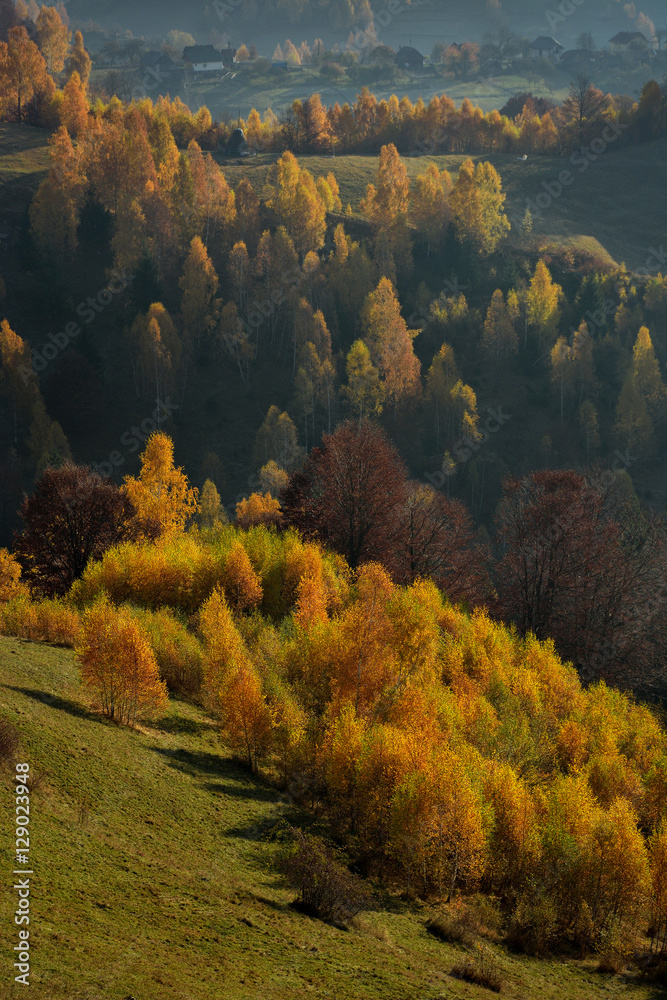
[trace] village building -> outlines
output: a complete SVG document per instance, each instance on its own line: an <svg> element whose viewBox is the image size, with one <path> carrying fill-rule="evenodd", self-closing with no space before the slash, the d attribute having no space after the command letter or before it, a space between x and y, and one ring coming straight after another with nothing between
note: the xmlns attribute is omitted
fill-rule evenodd
<svg viewBox="0 0 667 1000"><path fill-rule="evenodd" d="M395 55L395 64L401 68L414 71L423 69L424 60L424 56L411 46L402 46Z"/></svg>
<svg viewBox="0 0 667 1000"><path fill-rule="evenodd" d="M532 59L546 58L556 63L560 58L561 54L564 50L564 46L551 36L540 36L532 42L530 48L530 54Z"/></svg>

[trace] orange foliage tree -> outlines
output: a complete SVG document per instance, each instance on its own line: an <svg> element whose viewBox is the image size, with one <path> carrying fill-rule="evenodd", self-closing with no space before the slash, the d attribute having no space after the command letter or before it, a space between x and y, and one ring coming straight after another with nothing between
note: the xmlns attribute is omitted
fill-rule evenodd
<svg viewBox="0 0 667 1000"><path fill-rule="evenodd" d="M486 837L482 798L473 785L462 760L449 750L443 750L432 758L424 771L417 771L407 777L396 792L393 810L395 856L416 881L420 888L427 891L435 889L449 899L458 884L474 885L483 874Z"/></svg>
<svg viewBox="0 0 667 1000"><path fill-rule="evenodd" d="M246 529L254 525L281 525L283 518L279 501L267 492L266 494L252 493L249 498L238 501L236 508L236 522L240 528Z"/></svg>
<svg viewBox="0 0 667 1000"><path fill-rule="evenodd" d="M241 542L237 540L233 544L226 561L223 576L223 583L227 600L235 612L241 612L257 605L262 600L262 588L260 578L254 570L247 553Z"/></svg>
<svg viewBox="0 0 667 1000"><path fill-rule="evenodd" d="M254 670L249 666L243 666L233 673L220 696L220 709L225 730L233 747L242 754L249 767L255 772L260 762L265 758L271 748L274 722L274 714L262 692L261 684Z"/></svg>
<svg viewBox="0 0 667 1000"><path fill-rule="evenodd" d="M99 696L105 716L131 726L140 715L162 712L168 704L166 686L160 678L156 661L146 632L126 608L115 609L103 597L85 610L83 617L81 635L75 651L82 665L82 679Z"/></svg>

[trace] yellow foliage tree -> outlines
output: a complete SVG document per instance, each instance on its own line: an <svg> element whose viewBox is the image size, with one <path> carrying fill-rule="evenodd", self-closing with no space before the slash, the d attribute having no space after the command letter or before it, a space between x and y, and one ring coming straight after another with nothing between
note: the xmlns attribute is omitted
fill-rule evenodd
<svg viewBox="0 0 667 1000"><path fill-rule="evenodd" d="M649 841L650 870L651 878L650 905L650 920L652 944L652 950L659 954L663 954L667 945L667 828L662 824L659 829L652 835Z"/></svg>
<svg viewBox="0 0 667 1000"><path fill-rule="evenodd" d="M237 540L233 544L226 561L223 576L223 583L226 597L230 605L237 613L257 605L262 600L262 588L260 579L253 568L247 553L241 542Z"/></svg>
<svg viewBox="0 0 667 1000"><path fill-rule="evenodd" d="M294 615L295 620L300 627L307 630L316 624L327 619L327 595L321 573L308 573L301 577L297 590L297 598Z"/></svg>
<svg viewBox="0 0 667 1000"><path fill-rule="evenodd" d="M292 240L298 253L303 256L310 251L317 251L322 247L326 229L326 216L327 206L312 175L308 170L300 168L297 159L290 151L285 151L269 174L267 181L267 194L266 203L275 213L279 226L284 226Z"/></svg>
<svg viewBox="0 0 667 1000"><path fill-rule="evenodd" d="M562 287L553 282L551 275L544 261L540 259L537 264L529 286L526 292L526 317L527 323L537 335L540 348L544 339L549 345L554 341L560 318L559 304L562 294Z"/></svg>
<svg viewBox="0 0 667 1000"><path fill-rule="evenodd" d="M384 387L380 380L379 371L372 363L369 350L363 340L356 340L351 347L346 360L347 385L342 387L342 394L346 399L351 410L360 423L366 418L379 416L382 411L382 401L384 397Z"/></svg>
<svg viewBox="0 0 667 1000"><path fill-rule="evenodd" d="M20 594L22 590L22 586L20 582L21 568L19 564L7 549L0 547L0 602L8 601Z"/></svg>
<svg viewBox="0 0 667 1000"><path fill-rule="evenodd" d="M216 587L199 612L199 626L204 645L204 690L208 704L214 708L219 708L221 699L230 677L240 669L250 666L250 661L242 638L235 624L231 610L221 589Z"/></svg>
<svg viewBox="0 0 667 1000"><path fill-rule="evenodd" d="M199 517L201 527L206 528L213 529L226 522L226 515L221 503L220 496L216 487L211 479L206 479L201 493Z"/></svg>
<svg viewBox="0 0 667 1000"><path fill-rule="evenodd" d="M443 750L432 758L425 771L410 774L397 789L393 805L393 842L397 858L418 881L422 889L447 894L449 900L458 883L472 887L483 873L486 837L482 803L478 792L474 789L462 760L450 750Z"/></svg>
<svg viewBox="0 0 667 1000"><path fill-rule="evenodd" d="M272 458L267 463L263 465L259 472L260 486L266 493L270 493L273 497L277 498L287 485L289 478L288 474L285 469L281 468Z"/></svg>
<svg viewBox="0 0 667 1000"><path fill-rule="evenodd" d="M35 23L37 31L37 42L40 50L46 60L49 74L58 73L63 70L69 44L69 29L62 19L60 13L55 6L47 6L43 5L40 10Z"/></svg>
<svg viewBox="0 0 667 1000"><path fill-rule="evenodd" d="M388 400L396 407L401 400L418 395L420 388L420 364L414 353L413 340L418 331L409 331L401 313L397 296L390 281L386 277L381 279L376 289L368 294L363 310L362 317L365 333L365 341L369 348L372 360L377 366L383 381L384 391Z"/></svg>
<svg viewBox="0 0 667 1000"><path fill-rule="evenodd" d="M218 286L218 277L200 237L195 236L191 242L190 251L185 262L183 274L179 280L179 285L182 291L182 312L186 344L190 344L194 339L198 345L202 333L211 328L214 321L213 299Z"/></svg>
<svg viewBox="0 0 667 1000"><path fill-rule="evenodd" d="M395 221L399 215L404 215L408 212L409 196L409 180L405 166L401 160L395 144L383 145L380 151L376 182L367 186L366 197L360 202L360 210L369 216L376 225L385 228Z"/></svg>
<svg viewBox="0 0 667 1000"><path fill-rule="evenodd" d="M174 467L172 438L162 432L154 432L149 438L141 458L142 465L139 477L125 476L123 489L135 507L139 519L156 523L164 535L183 531L188 520L198 512L198 490L190 487L183 469Z"/></svg>
<svg viewBox="0 0 667 1000"><path fill-rule="evenodd" d="M489 162L478 162L476 167L471 159L467 159L461 166L457 180L450 197L450 202L453 221L460 239L472 246L480 256L487 256L495 250L503 237L510 229L510 224L502 209L506 198L501 187L501 179L494 167Z"/></svg>
<svg viewBox="0 0 667 1000"><path fill-rule="evenodd" d="M79 76L82 88L85 93L92 66L92 62L90 57L84 46L82 33L76 29L74 36L74 41L72 50L67 61L66 71L69 78L76 71Z"/></svg>

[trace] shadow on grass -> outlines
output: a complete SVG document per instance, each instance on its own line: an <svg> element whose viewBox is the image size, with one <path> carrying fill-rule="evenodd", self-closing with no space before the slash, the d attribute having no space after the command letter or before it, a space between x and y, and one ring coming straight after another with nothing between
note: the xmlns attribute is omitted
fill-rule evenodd
<svg viewBox="0 0 667 1000"><path fill-rule="evenodd" d="M166 717L160 720L156 727L159 731L174 735L185 735L200 736L210 733L214 728L212 723L198 721L198 720L175 715Z"/></svg>
<svg viewBox="0 0 667 1000"><path fill-rule="evenodd" d="M42 691L9 685L3 685L6 689L15 691L58 710L62 711L79 718L107 725L113 724L104 715L92 712L76 702Z"/></svg>
<svg viewBox="0 0 667 1000"><path fill-rule="evenodd" d="M218 782L208 782L205 786L207 790L238 798L271 802L278 801L279 793L253 776L247 769L223 756L212 753L190 751L183 749L172 750L153 746L151 750L162 757L169 766L193 777L207 776L225 780Z"/></svg>
<svg viewBox="0 0 667 1000"><path fill-rule="evenodd" d="M231 785L220 783L209 782L204 786L208 791L236 798L249 799L270 803L276 803L280 801L280 795L276 790L270 787L265 787L260 785L250 788L246 785Z"/></svg>

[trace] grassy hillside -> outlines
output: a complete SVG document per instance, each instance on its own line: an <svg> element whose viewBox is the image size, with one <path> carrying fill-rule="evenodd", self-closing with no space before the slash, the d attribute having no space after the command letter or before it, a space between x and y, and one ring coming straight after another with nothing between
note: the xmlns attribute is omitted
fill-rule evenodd
<svg viewBox="0 0 667 1000"><path fill-rule="evenodd" d="M536 156L521 164L513 154L474 157L478 159L490 159L501 174L507 196L507 211L512 215L522 217L528 200L534 203L538 195L545 194L545 186L557 182L559 173L568 168L574 180L534 220L534 235L566 244L580 243L603 262L624 261L631 268L644 267L652 247L660 249L667 227L667 203L662 195L667 139L635 148L617 150L611 145L582 171L580 165L558 157ZM24 200L43 178L48 163L47 132L29 127L4 124L0 126L0 209L0 230L8 228L8 221L16 218L17 194ZM376 170L377 156L306 157L299 158L315 175L333 170L339 182L343 204L351 203L354 212ZM260 193L273 155L231 162L217 156L231 184L247 176ZM412 180L424 170L430 159L456 175L464 156L450 155L405 159Z"/></svg>
<svg viewBox="0 0 667 1000"><path fill-rule="evenodd" d="M571 247L581 247L604 264L624 261L629 268L644 268L652 248L660 249L667 228L667 203L662 195L667 139L638 147L617 150L610 146L583 170L578 159L573 165L568 158L541 156L529 157L527 162L519 162L514 154L475 155L474 160L490 160L500 173L507 196L506 210L511 217L522 219L528 203L532 203L535 236ZM338 181L343 205L350 203L355 211L368 183L375 180L377 156L304 157L299 160L317 175L333 170ZM262 156L231 164L218 158L230 183L235 184L246 175L260 193L268 168L275 158ZM431 160L441 169L448 169L455 179L464 155L409 158L404 159L411 181L424 171ZM545 208L547 190L557 191L558 175L568 169L573 179ZM536 206L535 199L540 195L545 195Z"/></svg>
<svg viewBox="0 0 667 1000"><path fill-rule="evenodd" d="M92 711L79 686L74 658L69 651L0 637L0 712L18 725L30 768L45 775L31 802L33 892L30 931L34 947L30 994L38 1000L173 1000L257 1000L285 1000L299 996L407 1000L484 997L489 992L448 976L463 949L440 943L426 933L424 923L433 909L386 897L351 930L343 931L300 914L288 907L292 896L270 866L275 847L267 834L291 810L280 795L230 762L212 721L193 705L173 699L167 716L153 728L130 731L109 723ZM494 947L507 977L502 994L514 998L542 997L546 1000L588 1000L619 995L637 1000L657 1000L667 993L628 978L597 974L594 961L528 959ZM2 997L18 995L19 985L11 985L10 952L15 942L11 896L5 892L1 933L6 965L2 972ZM2 796L3 859L6 872L13 866L11 798Z"/></svg>
<svg viewBox="0 0 667 1000"><path fill-rule="evenodd" d="M187 97L194 108L205 104L215 117L236 116L238 111L245 117L253 107L261 113L270 108L277 114L290 107L296 99L304 99L314 92L319 92L325 105L354 103L363 85L367 85L379 100L395 94L409 97L414 103L421 97L427 103L433 95L439 96L444 90L458 105L467 97L486 112L503 107L509 97L518 90L530 90L539 96L546 96L558 101L567 97L569 80L565 73L553 85L536 76L530 79L517 75L471 80L445 79L434 70L412 73L405 72L390 82L377 80L351 82L346 76L339 82L332 82L321 75L317 68L303 67L296 70L273 72L264 76L254 75L242 68L221 82L199 82L190 86ZM282 43L291 30L286 26L276 40ZM272 46L259 53L269 58L272 54ZM182 88L179 96L186 99ZM397 40L396 47L404 43ZM304 32L297 36L302 40Z"/></svg>
<svg viewBox="0 0 667 1000"><path fill-rule="evenodd" d="M0 123L0 232L7 233L10 238L16 227L20 222L22 213L30 202L33 193L47 174L49 159L47 142L48 132L36 128Z"/></svg>

